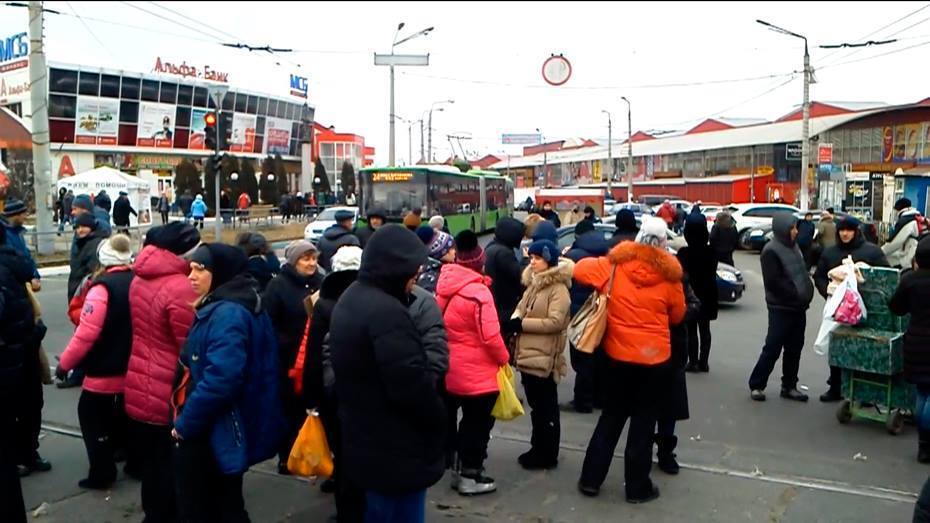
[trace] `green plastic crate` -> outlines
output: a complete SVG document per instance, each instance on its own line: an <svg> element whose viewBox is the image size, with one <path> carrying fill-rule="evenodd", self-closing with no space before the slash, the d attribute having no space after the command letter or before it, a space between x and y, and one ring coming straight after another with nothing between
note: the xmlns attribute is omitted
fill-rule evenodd
<svg viewBox="0 0 930 523"><path fill-rule="evenodd" d="M881 331L902 332L906 330L908 318L891 314L888 304L896 289L901 275L897 269L876 267L862 270L865 281L858 287L867 311L867 318L857 327L872 329Z"/></svg>
<svg viewBox="0 0 930 523"><path fill-rule="evenodd" d="M829 357L830 365L848 369L888 376L898 374L903 371L903 333L878 330L860 327L839 326L830 334Z"/></svg>

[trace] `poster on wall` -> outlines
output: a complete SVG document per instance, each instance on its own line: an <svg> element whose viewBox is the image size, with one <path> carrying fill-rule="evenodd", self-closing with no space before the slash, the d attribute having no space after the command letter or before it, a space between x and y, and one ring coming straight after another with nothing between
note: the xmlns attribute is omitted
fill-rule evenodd
<svg viewBox="0 0 930 523"><path fill-rule="evenodd" d="M173 141L175 121L175 106L171 105L145 102L141 102L139 109L139 123L137 135L137 146L168 148L172 147Z"/></svg>
<svg viewBox="0 0 930 523"><path fill-rule="evenodd" d="M229 148L230 152L253 152L254 146L257 116L248 114L234 113L232 121L232 131L230 139Z"/></svg>
<svg viewBox="0 0 930 523"><path fill-rule="evenodd" d="M909 124L905 126L904 125L907 138L905 152L905 160L915 160L921 151L920 142L922 137L921 134L921 124Z"/></svg>
<svg viewBox="0 0 930 523"><path fill-rule="evenodd" d="M116 145L118 134L118 122L119 100L84 96L79 96L76 105L76 116L75 143L84 144Z"/></svg>
<svg viewBox="0 0 930 523"><path fill-rule="evenodd" d="M930 163L930 123L922 123L922 129L921 134L923 138L922 143L922 152L918 159L919 163Z"/></svg>
<svg viewBox="0 0 930 523"><path fill-rule="evenodd" d="M189 139L188 148L193 149L205 149L205 130L206 124L204 118L208 111L204 109L198 109L194 108L191 112L191 125Z"/></svg>
<svg viewBox="0 0 930 523"><path fill-rule="evenodd" d="M273 155L276 154L286 155L289 151L291 132L291 122L285 119L268 117L266 121L263 154Z"/></svg>
<svg viewBox="0 0 930 523"><path fill-rule="evenodd" d="M894 134L891 126L885 126L882 130L882 161L886 163L891 162L893 157Z"/></svg>

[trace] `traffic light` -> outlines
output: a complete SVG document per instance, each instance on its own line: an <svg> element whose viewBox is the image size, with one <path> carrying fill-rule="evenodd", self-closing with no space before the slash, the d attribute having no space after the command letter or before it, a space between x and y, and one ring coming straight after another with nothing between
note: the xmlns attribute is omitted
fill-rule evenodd
<svg viewBox="0 0 930 523"><path fill-rule="evenodd" d="M216 154L209 157L209 165L213 173L217 173L221 172L222 168L222 155Z"/></svg>
<svg viewBox="0 0 930 523"><path fill-rule="evenodd" d="M209 150L216 150L217 142L217 115L213 112L209 112L204 115L205 129L204 127L205 137L205 148Z"/></svg>

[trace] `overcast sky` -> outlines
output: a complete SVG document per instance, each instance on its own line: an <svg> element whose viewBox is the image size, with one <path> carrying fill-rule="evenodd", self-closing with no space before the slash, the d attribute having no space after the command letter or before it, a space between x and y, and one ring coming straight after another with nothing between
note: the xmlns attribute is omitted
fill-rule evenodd
<svg viewBox="0 0 930 523"><path fill-rule="evenodd" d="M316 107L316 121L362 135L377 148L377 163L388 161L388 69L373 65L373 52L388 53L398 22L406 22L401 37L433 25L433 33L398 46L396 53L430 53L430 66L397 68L396 114L417 121L435 100L454 99L455 104L433 114L435 155L443 160L449 153L447 134L472 135L465 148L478 153L519 153L519 147L500 145L500 133L526 133L540 127L548 140L577 136L607 139L607 109L614 114L614 138L626 136L626 106L619 96L631 99L633 129L684 129L710 116L777 118L801 103L801 75L803 51L803 41L768 30L754 21L759 18L809 37L817 82L811 89L811 100L909 103L930 96L926 65L930 56L930 4L923 2L743 2L721 3L443 2L325 3L77 2L45 2L63 15L45 15L49 60L145 72L151 71L156 58L228 71L231 85L286 96L291 72L309 77L310 103ZM547 87L541 76L541 63L552 54L562 53L573 64L573 77L563 87ZM27 31L28 19L24 8L0 6L0 36ZM819 45L891 38L899 42L877 47L836 51L818 49ZM291 48L299 52L274 55L220 47L220 42ZM397 122L397 162L408 160L408 124ZM419 125L413 125L414 159L419 155Z"/></svg>

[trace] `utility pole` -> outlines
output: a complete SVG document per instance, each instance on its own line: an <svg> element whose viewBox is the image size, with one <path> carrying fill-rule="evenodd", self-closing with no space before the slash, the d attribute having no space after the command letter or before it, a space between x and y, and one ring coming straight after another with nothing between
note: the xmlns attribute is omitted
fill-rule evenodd
<svg viewBox="0 0 930 523"><path fill-rule="evenodd" d="M42 2L33 0L28 3L30 51L29 59L30 95L32 110L31 120L33 147L33 163L37 242L37 253L45 255L54 253L54 245L51 188L53 183L51 169L49 121L48 117L47 66L44 52L43 17L43 9Z"/></svg>
<svg viewBox="0 0 930 523"><path fill-rule="evenodd" d="M810 111L809 94L811 73L807 39L804 37L804 55L803 72L804 76L803 87L802 124L802 152L800 189L801 193L800 208L806 211L810 206L809 168L810 160L809 125Z"/></svg>
<svg viewBox="0 0 930 523"><path fill-rule="evenodd" d="M215 158L219 158L221 143L225 143L226 129L223 124L222 113L223 100L229 88L226 85L218 84L208 86L208 93L213 99L216 107L215 111L216 115L216 139L214 149ZM222 226L222 221L220 213L220 188L221 168L214 167L214 184L215 196L214 200L215 210L214 222L215 232L215 242L221 242Z"/></svg>
<svg viewBox="0 0 930 523"><path fill-rule="evenodd" d="M607 192L613 198L611 181L612 181L613 174L612 145L612 116L610 112L606 110L602 110L603 113L607 114L608 118L608 158L610 170L607 175L608 176L607 183Z"/></svg>
<svg viewBox="0 0 930 523"><path fill-rule="evenodd" d="M633 184L634 177L633 174L632 133L631 116L631 102L625 96L620 98L628 104L628 138L627 142L628 152L628 163L627 167L628 183L628 188L627 201L632 203L634 195Z"/></svg>
<svg viewBox="0 0 930 523"><path fill-rule="evenodd" d="M425 164L425 153L424 146L425 142L424 137L424 120L421 115L421 119L419 120L420 128L420 162Z"/></svg>
<svg viewBox="0 0 930 523"><path fill-rule="evenodd" d="M454 100L449 100L439 101L432 103L429 112L428 123L427 127L428 139L427 151L428 163L433 163L432 146L432 112L437 105L449 103L450 104L454 103ZM435 110L442 111L445 110L441 107Z"/></svg>

